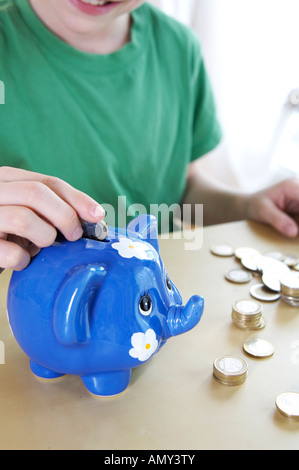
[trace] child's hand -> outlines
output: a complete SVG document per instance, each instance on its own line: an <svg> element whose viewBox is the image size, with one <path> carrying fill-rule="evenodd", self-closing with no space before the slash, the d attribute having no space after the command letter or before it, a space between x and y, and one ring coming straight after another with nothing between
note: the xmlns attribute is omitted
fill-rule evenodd
<svg viewBox="0 0 299 470"><path fill-rule="evenodd" d="M10 167L0 167L0 267L18 270L25 268L29 264L31 256L35 255L42 247L50 246L55 240L57 234L56 228L70 241L74 241L82 237L82 230L79 218L92 222L96 222L104 218L105 213L102 207L90 197L57 178Z"/></svg>
<svg viewBox="0 0 299 470"><path fill-rule="evenodd" d="M299 183L297 179L293 178L281 182L269 188L260 191L249 198L247 206L246 217L264 223L269 224L281 233L291 238L298 236L298 226L294 218L299 215Z"/></svg>

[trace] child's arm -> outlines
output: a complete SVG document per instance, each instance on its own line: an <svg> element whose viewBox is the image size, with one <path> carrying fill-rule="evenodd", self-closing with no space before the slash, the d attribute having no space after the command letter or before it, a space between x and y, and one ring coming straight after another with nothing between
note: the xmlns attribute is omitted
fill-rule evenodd
<svg viewBox="0 0 299 470"><path fill-rule="evenodd" d="M102 219L105 213L102 207L90 197L74 188L65 182L57 178L10 167L0 167L0 267L18 270L25 268L30 261L30 257L37 252L39 248L51 245L57 236L56 228L69 240L73 241L79 239L82 235L82 228L78 217L91 222L96 222Z"/></svg>

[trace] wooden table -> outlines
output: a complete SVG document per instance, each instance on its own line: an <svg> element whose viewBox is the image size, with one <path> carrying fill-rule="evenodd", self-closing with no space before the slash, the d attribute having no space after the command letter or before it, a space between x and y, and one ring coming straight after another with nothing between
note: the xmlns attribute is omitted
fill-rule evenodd
<svg viewBox="0 0 299 470"><path fill-rule="evenodd" d="M257 279L248 284L238 285L226 281L224 277L227 270L239 265L235 258L222 258L211 255L209 248L214 243L231 243L234 247L248 245L259 249L262 253L273 250L299 254L298 240L287 240L268 228L254 223L239 222L204 228L202 248L195 250L184 250L186 240L161 240L160 245L162 256L170 276L180 290L185 302L193 294L201 294L205 299L205 312L199 325L189 333L170 339L162 350L147 363L134 371L130 386L122 395L112 398L96 398L89 394L78 377L66 376L48 383L38 379L30 372L27 359L16 343L8 325L5 308L7 287L10 273L5 271L0 277L1 300L0 339L5 348L5 363L0 365L0 408L1 416L0 449L109 449L142 450L251 449L299 449L299 422L290 420L277 411L275 404L276 396L285 391L299 391L299 309L289 306L282 301L262 303L263 314L267 322L266 329L255 331L241 330L231 322L232 301L249 296L249 288ZM239 355L247 361L249 369L246 382L240 386L230 387L217 383L212 376L213 362L217 357L226 354ZM269 339L276 348L275 355L266 359L256 359L247 355L242 348L244 341L251 336Z"/></svg>

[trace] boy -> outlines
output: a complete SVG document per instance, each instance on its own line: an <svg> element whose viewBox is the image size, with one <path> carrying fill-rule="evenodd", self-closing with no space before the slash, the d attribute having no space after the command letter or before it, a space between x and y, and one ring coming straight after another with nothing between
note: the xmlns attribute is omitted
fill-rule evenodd
<svg viewBox="0 0 299 470"><path fill-rule="evenodd" d="M216 116L213 98L197 40L190 31L141 0L102 1L98 0L0 0L0 80L5 84L5 104L0 106L0 161L3 166L0 170L0 267L19 270L25 268L39 248L50 245L55 239L58 228L68 240L77 240L82 234L79 217L94 223L104 217L103 208L96 201L116 207L119 194L126 196L127 205L138 203L145 204L204 203L205 224L250 218L272 225L287 236L296 236L299 229L287 212L298 213L299 187L296 181L288 181L254 195L239 194L216 185L201 173L198 159L214 149L222 139Z"/></svg>

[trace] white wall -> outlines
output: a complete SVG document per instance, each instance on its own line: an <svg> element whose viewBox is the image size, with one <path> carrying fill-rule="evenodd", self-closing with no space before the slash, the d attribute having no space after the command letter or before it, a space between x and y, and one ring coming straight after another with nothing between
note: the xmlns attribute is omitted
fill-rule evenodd
<svg viewBox="0 0 299 470"><path fill-rule="evenodd" d="M226 163L222 159L222 165L231 168L240 185L248 190L255 190L299 171L299 107L290 109L284 106L291 90L299 85L299 62L298 57L299 35L299 0L151 0L151 2L191 27L196 31L201 41L208 71L209 71L218 105L218 111L225 134L228 151ZM215 176L219 165L215 164Z"/></svg>

